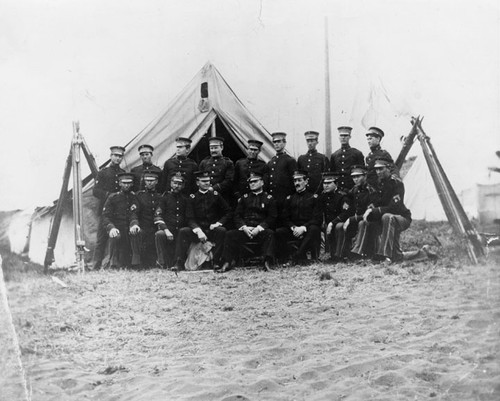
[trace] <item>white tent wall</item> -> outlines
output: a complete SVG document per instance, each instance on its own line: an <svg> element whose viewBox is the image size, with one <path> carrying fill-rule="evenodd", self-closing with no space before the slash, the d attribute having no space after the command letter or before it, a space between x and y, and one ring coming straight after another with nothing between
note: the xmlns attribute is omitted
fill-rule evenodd
<svg viewBox="0 0 500 401"><path fill-rule="evenodd" d="M26 252L29 246L30 226L31 221L33 214L33 209L29 208L17 212L13 215L8 227L7 234L9 242L10 250L12 253L22 254Z"/></svg>

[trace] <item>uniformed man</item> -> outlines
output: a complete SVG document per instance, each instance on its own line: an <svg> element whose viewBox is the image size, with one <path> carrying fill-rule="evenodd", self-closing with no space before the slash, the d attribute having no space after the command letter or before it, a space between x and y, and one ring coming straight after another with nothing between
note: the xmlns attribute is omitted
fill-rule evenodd
<svg viewBox="0 0 500 401"><path fill-rule="evenodd" d="M159 174L155 171L145 171L142 177L145 187L144 191L143 189L136 193L138 209L136 211L140 232L135 235L132 235L131 239L132 245L137 247L140 251L140 264L144 267L154 267L157 260L156 253L155 239L156 227L154 218L162 196L156 189L159 179Z"/></svg>
<svg viewBox="0 0 500 401"><path fill-rule="evenodd" d="M307 262L307 252L311 251L311 261L316 261L319 256L321 233L321 212L318 202L318 195L307 190L308 181L307 172L298 170L293 173L293 180L296 192L285 199L282 211L282 220L285 224L276 230L277 256L282 260L285 252L291 252L288 248L288 242L293 241L298 241L299 243L297 251L291 253L292 264L301 264Z"/></svg>
<svg viewBox="0 0 500 401"><path fill-rule="evenodd" d="M308 149L307 153L298 157L297 165L299 170L308 171L309 183L309 190L317 194L321 190L320 185L323 173L329 170L330 164L328 158L323 154L318 152L317 149L319 133L315 131L308 131L304 133Z"/></svg>
<svg viewBox="0 0 500 401"><path fill-rule="evenodd" d="M135 195L131 190L133 183L134 174L122 172L118 174L120 191L115 193L110 194L105 203L102 214L103 218L103 223L110 239L110 263L112 268L117 268L128 267L131 265L138 265L140 262L140 256L137 248L132 248L130 240L130 234L134 235L138 234L140 230L137 217L137 199Z"/></svg>
<svg viewBox="0 0 500 401"><path fill-rule="evenodd" d="M110 149L110 165L104 168L98 172L93 189L93 195L98 198L99 201L97 209L97 214L99 218L97 233L96 244L93 257L93 268L98 270L101 266L108 241L108 235L102 220L102 211L105 203L110 194L120 191L120 187L118 177L118 173L124 173L125 171L119 167L122 161L125 150L125 148L121 146L112 146Z"/></svg>
<svg viewBox="0 0 500 401"><path fill-rule="evenodd" d="M273 145L276 153L268 163L269 185L269 193L276 199L278 210L281 210L286 197L294 193L293 172L298 169L296 160L285 152L286 142L286 133L280 132L271 133ZM280 221L280 215L277 220Z"/></svg>
<svg viewBox="0 0 500 401"><path fill-rule="evenodd" d="M335 261L334 259L335 251L338 239L336 235L336 227L338 224L342 225L352 213L351 203L346 192L340 189L336 186L336 182L339 178L338 174L332 172L323 173L323 191L319 198L319 207L320 207L326 231L326 239L330 253L330 257L331 261Z"/></svg>
<svg viewBox="0 0 500 401"><path fill-rule="evenodd" d="M210 156L208 156L201 161L199 166L199 170L208 172L210 177L210 190L216 191L223 196L226 201L231 204L233 196L234 164L231 159L222 155L224 138L220 137L211 137L208 139L209 145Z"/></svg>
<svg viewBox="0 0 500 401"><path fill-rule="evenodd" d="M234 219L236 229L227 232L225 239L223 259L225 261L220 272L226 272L232 268L239 253L241 245L249 241L254 241L258 242L261 248L261 252L264 257L264 270L269 272L271 264L274 262L274 232L273 230L277 215L276 203L272 196L263 191L264 183L263 175L256 172L251 172L248 179L250 191L239 198L235 212Z"/></svg>
<svg viewBox="0 0 500 401"><path fill-rule="evenodd" d="M395 169L391 155L385 150L381 148L380 143L384 136L384 132L380 128L376 127L370 127L366 135L367 140L370 150L369 154L366 156L367 176L367 181L370 186L376 187L378 183L378 178L374 166L376 159L387 159L391 161L392 165L393 173L395 172Z"/></svg>
<svg viewBox="0 0 500 401"><path fill-rule="evenodd" d="M155 235L155 240L158 258L157 265L161 268L167 267L171 268L174 264L176 252L179 253L181 249L177 249L180 245L180 241L178 241L178 234L180 229L186 226L186 220L185 218L188 199L182 192L184 185L184 178L181 172L178 172L171 177L170 190L163 195L159 202L159 205L155 212L155 223L157 226L157 231Z"/></svg>
<svg viewBox="0 0 500 401"><path fill-rule="evenodd" d="M181 269L185 260L189 246L192 242L196 242L200 241L204 243L208 240L214 243L213 254L213 261L218 270L221 259L226 231L225 225L231 220L231 210L228 204L222 196L215 190L211 190L211 177L208 171L201 171L195 173L197 183L199 190L189 196L186 211L186 218L188 227L180 228L178 242L180 240L179 249L173 269Z"/></svg>
<svg viewBox="0 0 500 401"><path fill-rule="evenodd" d="M357 165L364 165L364 157L362 152L355 148L351 147L349 143L351 138L352 127L346 126L342 126L338 128L339 136L339 140L341 147L333 153L330 158L330 170L339 174L339 177L337 181L337 185L340 189L348 191L355 185L350 175L352 166Z"/></svg>
<svg viewBox="0 0 500 401"><path fill-rule="evenodd" d="M265 186L267 178L267 164L262 160L258 158L263 142L252 139L248 140L247 157L238 160L235 164L234 184L233 187L235 191L236 198L239 198L249 191L249 184L248 179L251 172L254 172L263 176Z"/></svg>
<svg viewBox="0 0 500 401"><path fill-rule="evenodd" d="M144 173L153 171L157 173L159 177L162 172L161 168L157 166L152 163L152 159L154 148L153 146L147 144L143 144L138 147L139 154L142 161L142 164L131 169L131 172L134 176L134 183L132 191L137 192L145 188L144 178Z"/></svg>
<svg viewBox="0 0 500 401"><path fill-rule="evenodd" d="M400 233L408 228L411 223L411 213L404 204L404 185L402 181L393 177L391 171L392 159L376 159L374 166L378 179L378 184L375 191L370 194L371 202L363 216L363 220L359 224L359 230L353 252L364 257L371 257L377 260L384 260L395 262L402 260L403 256L399 241Z"/></svg>
<svg viewBox="0 0 500 401"><path fill-rule="evenodd" d="M337 241L335 252L335 261L338 261L347 259L351 260L357 258L351 253L352 241L358 230L358 223L363 220L363 215L370 203L370 191L366 182L366 177L367 171L365 165L354 165L351 170L351 176L355 184L353 188L349 191L348 195L354 214L347 219L344 223L336 225L335 229Z"/></svg>
<svg viewBox="0 0 500 401"><path fill-rule="evenodd" d="M166 161L163 167L163 171L160 189L166 192L170 191L170 186L172 178L177 172L181 172L184 179L184 183L182 191L186 196L197 191L197 187L194 173L199 170L197 163L192 159L188 157L188 155L191 149L191 139L183 137L178 137L176 140L176 155Z"/></svg>

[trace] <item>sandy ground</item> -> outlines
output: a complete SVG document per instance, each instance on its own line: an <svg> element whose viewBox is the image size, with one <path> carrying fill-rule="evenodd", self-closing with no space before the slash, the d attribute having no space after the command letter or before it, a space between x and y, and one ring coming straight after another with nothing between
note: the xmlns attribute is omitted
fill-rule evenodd
<svg viewBox="0 0 500 401"><path fill-rule="evenodd" d="M30 276L7 282L9 301L20 344L29 390L33 400L427 400L500 400L500 271L498 257L480 266L432 263L321 265L283 270L266 273L253 269L240 269L221 276L211 272L181 273L177 277L170 272L155 270L145 272L113 271L58 275L67 288L44 276ZM16 376L18 370L10 369L3 379Z"/></svg>

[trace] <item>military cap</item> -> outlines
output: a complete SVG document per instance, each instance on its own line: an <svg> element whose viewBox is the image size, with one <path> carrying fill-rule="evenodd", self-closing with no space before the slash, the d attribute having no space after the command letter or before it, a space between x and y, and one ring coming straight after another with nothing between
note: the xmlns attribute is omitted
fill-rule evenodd
<svg viewBox="0 0 500 401"><path fill-rule="evenodd" d="M118 173L117 176L119 181L125 183L132 183L134 178L134 176L132 173L122 172L120 173Z"/></svg>
<svg viewBox="0 0 500 401"><path fill-rule="evenodd" d="M251 139L252 140L248 140L248 147L253 146L251 145L258 147L260 150L261 146L262 148L263 142L257 140Z"/></svg>
<svg viewBox="0 0 500 401"><path fill-rule="evenodd" d="M391 165L392 164L392 160L388 158L385 158L381 157L377 159L376 159L374 164L374 168L382 167L386 167Z"/></svg>
<svg viewBox="0 0 500 401"><path fill-rule="evenodd" d="M339 178L339 174L336 172L326 172L322 173L323 182L329 182L337 180Z"/></svg>
<svg viewBox="0 0 500 401"><path fill-rule="evenodd" d="M114 154L123 156L125 152L125 148L121 146L111 146L110 148L111 154Z"/></svg>
<svg viewBox="0 0 500 401"><path fill-rule="evenodd" d="M339 134L351 134L352 128L353 127L347 126L341 126L337 128L339 132Z"/></svg>
<svg viewBox="0 0 500 401"><path fill-rule="evenodd" d="M364 175L368 174L367 173L367 168L363 165L353 165L351 168L351 176Z"/></svg>
<svg viewBox="0 0 500 401"><path fill-rule="evenodd" d="M306 131L304 134L304 135L306 139L318 139L319 135L319 133L315 131Z"/></svg>
<svg viewBox="0 0 500 401"><path fill-rule="evenodd" d="M146 153L152 153L154 151L154 147L150 145L146 144L142 144L144 145L140 145L138 149L139 153L139 154Z"/></svg>
<svg viewBox="0 0 500 401"><path fill-rule="evenodd" d="M384 137L384 133L380 128L376 127L371 127L368 129L368 133L367 131L366 136L370 135L379 136L377 137L382 138Z"/></svg>
<svg viewBox="0 0 500 401"><path fill-rule="evenodd" d="M185 145L190 145L192 142L192 140L188 138L184 137L178 137L174 140L177 142L182 143Z"/></svg>
<svg viewBox="0 0 500 401"><path fill-rule="evenodd" d="M208 171L198 171L194 173L194 176L198 179L202 179L209 178L210 180L210 176Z"/></svg>
<svg viewBox="0 0 500 401"><path fill-rule="evenodd" d="M150 180L159 179L159 172L155 171L147 171L143 173L143 179L146 180Z"/></svg>
<svg viewBox="0 0 500 401"><path fill-rule="evenodd" d="M171 179L175 181L182 182L184 182L184 177L180 171L177 172L173 175Z"/></svg>
<svg viewBox="0 0 500 401"><path fill-rule="evenodd" d="M249 176L247 180L248 181L259 179L263 179L263 175L257 172L252 172L254 171L250 172Z"/></svg>
<svg viewBox="0 0 500 401"><path fill-rule="evenodd" d="M303 170L295 170L293 173L293 177L294 179L298 177L308 178L308 172Z"/></svg>
<svg viewBox="0 0 500 401"><path fill-rule="evenodd" d="M272 132L271 135L273 140L276 139L285 139L287 134L283 132Z"/></svg>
<svg viewBox="0 0 500 401"><path fill-rule="evenodd" d="M221 144L221 146L224 142L224 138L216 136L212 137L211 137L208 139L209 143L213 142L217 142Z"/></svg>

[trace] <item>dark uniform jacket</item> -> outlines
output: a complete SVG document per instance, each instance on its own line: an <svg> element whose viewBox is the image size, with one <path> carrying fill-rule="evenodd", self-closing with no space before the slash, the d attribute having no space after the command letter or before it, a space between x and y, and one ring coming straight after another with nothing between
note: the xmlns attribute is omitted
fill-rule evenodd
<svg viewBox="0 0 500 401"><path fill-rule="evenodd" d="M361 151L348 145L347 146L343 146L332 154L330 160L330 168L332 172L339 173L339 178L337 181L338 188L349 190L355 185L350 175L352 166L357 165L364 165L364 157Z"/></svg>
<svg viewBox="0 0 500 401"><path fill-rule="evenodd" d="M118 178L118 173L126 172L118 166L113 164L108 167L104 168L98 172L93 189L93 195L99 199L98 212L99 216L101 214L105 203L108 197L111 193L115 193L120 191L119 183Z"/></svg>
<svg viewBox="0 0 500 401"><path fill-rule="evenodd" d="M239 198L234 217L235 224L238 229L245 225L252 227L260 226L265 229L269 228L273 228L277 217L277 210L276 203L273 197L265 192L263 191L258 194L251 192L245 194Z"/></svg>
<svg viewBox="0 0 500 401"><path fill-rule="evenodd" d="M198 166L196 162L189 157L181 156L175 156L166 161L164 165L160 189L162 191L170 192L170 185L172 176L177 172L181 172L184 179L184 187L182 193L189 195L189 194L197 191L197 188L194 176L194 172L198 171Z"/></svg>
<svg viewBox="0 0 500 401"><path fill-rule="evenodd" d="M370 192L375 190L371 187L369 188L366 182L360 185L356 185L349 191L348 196L352 205L354 213L353 219L356 221L361 221L364 213L371 202L370 197Z"/></svg>
<svg viewBox="0 0 500 401"><path fill-rule="evenodd" d="M144 164L132 168L130 172L134 175L134 181L132 191L137 192L145 188L143 177L144 173L149 172L154 172L158 173L158 178L160 183L162 171L161 168L155 165L151 164L147 164L143 163Z"/></svg>
<svg viewBox="0 0 500 401"><path fill-rule="evenodd" d="M264 182L267 186L268 177L267 176L268 168L266 163L260 159L256 159L242 158L235 163L234 182L233 188L237 193L236 195L239 197L248 192L249 192L249 188L247 180L251 171L259 174L263 176Z"/></svg>
<svg viewBox="0 0 500 401"><path fill-rule="evenodd" d="M336 224L347 220L347 218L351 216L353 211L352 202L344 191L338 189L327 193L322 193L319 197L319 205L326 226L330 223Z"/></svg>
<svg viewBox="0 0 500 401"><path fill-rule="evenodd" d="M308 186L310 190L315 193L317 192L321 182L322 177L322 173L328 171L330 167L329 161L327 157L316 150L312 151L309 151L304 155L299 156L297 163L299 169L302 170L307 171L309 176L309 184Z"/></svg>
<svg viewBox="0 0 500 401"><path fill-rule="evenodd" d="M286 197L294 192L295 188L293 182L293 173L297 168L297 163L294 158L284 152L279 152L268 162L269 184L269 192L276 200L279 204L283 202Z"/></svg>
<svg viewBox="0 0 500 401"><path fill-rule="evenodd" d="M154 222L155 214L160 202L161 197L162 198L161 194L156 191L142 190L136 194L138 206L137 215L141 229L148 231L155 231L155 227Z"/></svg>
<svg viewBox="0 0 500 401"><path fill-rule="evenodd" d="M186 211L186 218L189 226L193 229L200 227L203 231L208 230L210 225L218 222L224 225L231 219L231 210L229 206L222 196L216 191L208 191L205 193L198 191L189 196Z"/></svg>
<svg viewBox="0 0 500 401"><path fill-rule="evenodd" d="M137 211L137 199L135 194L131 191L126 193L121 191L119 192L110 194L105 203L102 213L104 226L108 233L114 228L119 229L122 235L127 234L128 232L128 228L138 224Z"/></svg>
<svg viewBox="0 0 500 401"><path fill-rule="evenodd" d="M291 228L295 226L304 226L308 228L312 225L321 226L322 216L318 201L318 196L307 190L287 196L283 208L282 217L284 225Z"/></svg>
<svg viewBox="0 0 500 401"><path fill-rule="evenodd" d="M160 230L164 230L167 229L173 233L176 233L182 227L186 226L186 222L185 218L188 199L184 194L180 193L167 192L160 199L159 204L155 212L155 216L154 220Z"/></svg>
<svg viewBox="0 0 500 401"><path fill-rule="evenodd" d="M366 156L367 176L367 182L370 186L375 187L378 185L378 178L374 166L376 160L382 158L387 159L393 162L391 155L387 151L382 149L379 144L377 146L371 149L370 153Z"/></svg>
<svg viewBox="0 0 500 401"><path fill-rule="evenodd" d="M403 181L389 177L381 180L377 186L370 195L371 204L373 208L373 212L369 215L369 220L379 220L383 214L388 213L399 215L411 220L411 213L404 204L404 195L405 191Z"/></svg>
<svg viewBox="0 0 500 401"><path fill-rule="evenodd" d="M201 161L199 167L199 171L207 171L210 176L211 185L214 190L219 192L224 196L229 196L232 192L232 187L234 176L234 163L226 156L214 157L208 156Z"/></svg>

